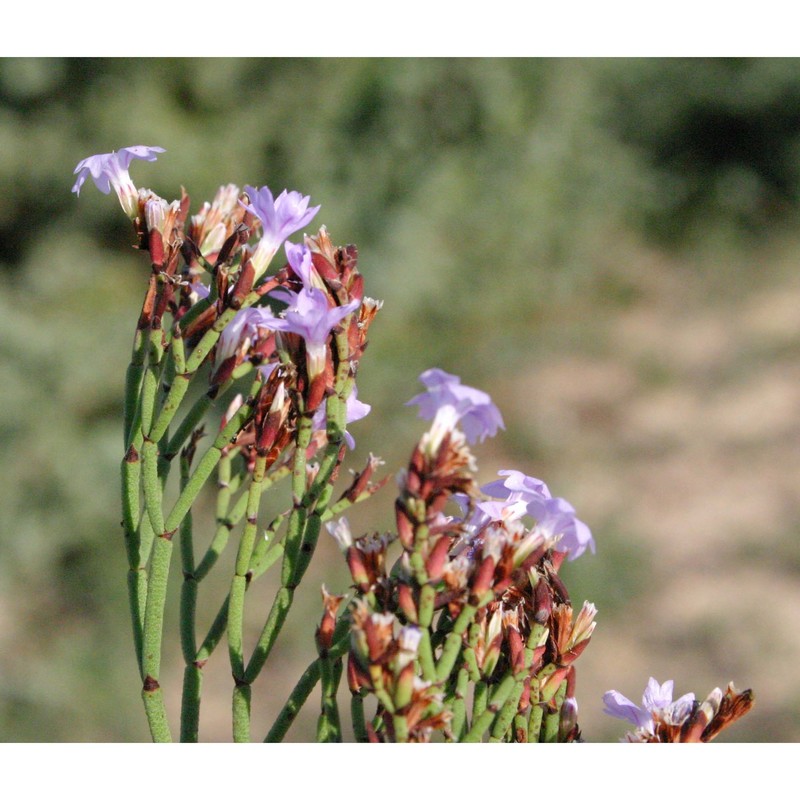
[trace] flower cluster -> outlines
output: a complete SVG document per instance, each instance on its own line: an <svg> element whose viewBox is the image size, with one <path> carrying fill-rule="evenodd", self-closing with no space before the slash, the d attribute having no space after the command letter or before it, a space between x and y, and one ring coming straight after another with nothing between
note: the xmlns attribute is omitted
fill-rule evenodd
<svg viewBox="0 0 800 800"><path fill-rule="evenodd" d="M572 741L579 738L573 662L588 645L595 625L596 608L588 602L574 615L565 586L557 574L562 562L595 547L589 529L575 517L574 508L560 498L553 498L544 482L514 470L502 471L500 479L480 489L474 481L475 462L467 444L496 434L503 419L488 395L435 368L420 376L427 390L410 401L418 405L422 417L433 420L431 427L422 437L401 480L396 504L397 535L354 538L344 520L329 528L344 552L357 594L350 610L352 620L351 691L375 695L379 713L366 727L369 738L394 741L413 738L403 718L412 710L385 687L396 687L398 675L390 659L362 644L375 638L380 627L385 648L396 639L395 631L418 630L420 639L413 674L429 688L424 711L414 708L415 718L433 720L423 735L442 729L446 738L461 741L480 740L488 730L492 739ZM468 720L463 699L468 681L487 704L477 704ZM395 537L403 547L399 558L390 569L386 551Z"/></svg>
<svg viewBox="0 0 800 800"><path fill-rule="evenodd" d="M712 740L726 727L749 711L753 703L752 691L746 690L738 694L731 683L724 692L716 687L702 703L697 701L693 693L688 693L673 701L673 681L669 680L660 685L656 679L651 677L643 694L641 707L614 689L606 692L603 698L607 714L634 724L635 730L626 734L624 742L706 742Z"/></svg>
<svg viewBox="0 0 800 800"><path fill-rule="evenodd" d="M352 605L350 611L352 621L351 652L347 672L349 688L354 696L375 695L381 704L381 711L375 722L364 722L364 731L369 742L428 742L435 731L448 729L452 713L443 706L444 693L435 681L426 680L417 675L416 668L422 636L420 628L412 624L402 625L396 614L373 612L367 602L358 598Z"/></svg>
<svg viewBox="0 0 800 800"><path fill-rule="evenodd" d="M300 192L227 184L192 216L187 192L171 202L133 184L128 171L133 160L154 161L164 148L135 146L85 158L74 168L76 195L90 176L101 193L115 192L152 267L134 338L133 356L126 378L123 477L123 523L130 573L130 606L146 710L154 740L171 738L158 676L171 540L180 531L184 588L180 610L180 631L195 631L198 584L216 564L236 524L243 521L230 591L199 649L182 635L185 669L181 737L198 740L200 672L225 632L233 679L233 739L249 741L251 689L271 651L325 524L344 556L355 592L349 602L323 588L323 615L315 636L319 658L304 674L266 739L280 740L315 675L322 685L318 740L342 741L336 695L346 659L356 739L374 742L428 742L436 735L450 741L579 742L575 663L591 641L598 609L587 601L576 611L559 573L562 564L596 548L592 533L567 500L553 495L545 482L515 469L500 470L497 480L478 486L472 446L505 429L502 415L488 395L438 367L419 376L425 389L409 401L429 423L398 479L394 533L354 537L343 511L377 492L388 479L372 482L381 460L372 455L335 502L333 492L347 449L356 445L347 427L372 409L358 397L356 376L371 324L383 304L365 296L355 246L334 247L325 228L297 243L288 240L310 223L320 209ZM752 706L752 692L716 689L701 703L691 693L672 701L673 683L651 679L639 706L614 690L605 694L606 712L634 725L626 741L708 741ZM243 622L247 586L281 557L280 586L253 654L245 659ZM184 524L201 489L216 470L218 527L204 555L195 561L191 525ZM291 501L260 537L259 503L266 487L291 474ZM212 442L192 468L206 431L205 412L224 397L227 405ZM179 421L177 415L191 383L201 374L209 385ZM181 482L168 480L172 459L180 460ZM164 498L178 482L180 492L165 514ZM229 399L248 374L251 388ZM283 245L285 263L269 271Z"/></svg>

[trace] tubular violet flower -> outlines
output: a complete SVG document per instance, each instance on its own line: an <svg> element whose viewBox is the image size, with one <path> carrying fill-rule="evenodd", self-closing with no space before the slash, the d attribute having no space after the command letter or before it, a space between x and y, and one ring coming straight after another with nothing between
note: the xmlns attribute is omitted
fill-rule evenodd
<svg viewBox="0 0 800 800"><path fill-rule="evenodd" d="M276 319L268 307L250 307L238 311L231 322L226 326L221 335L217 346L216 361L218 365L235 353L246 340L252 341L257 334L260 327L275 330L274 323Z"/></svg>
<svg viewBox="0 0 800 800"><path fill-rule="evenodd" d="M266 185L260 189L246 185L244 189L250 200L250 205L245 207L261 220L262 228L261 238L252 257L252 262L255 269L256 280L264 274L269 264L280 246L289 236L306 226L316 214L321 206L307 207L311 196L304 196L300 192L284 190L276 199Z"/></svg>
<svg viewBox="0 0 800 800"><path fill-rule="evenodd" d="M425 419L433 419L442 407L448 406L453 408L462 427L467 441L472 444L479 440L483 441L487 436L494 436L499 428L504 429L502 416L488 394L472 387L462 385L459 377L437 368L432 368L422 373L419 378L428 390L413 397L406 405L418 404L419 408L419 417Z"/></svg>
<svg viewBox="0 0 800 800"><path fill-rule="evenodd" d="M327 295L323 290L314 287L305 289L297 294L282 289L272 292L271 296L288 304L284 316L280 318L273 318L263 324L271 329L298 334L305 340L306 348L308 374L311 379L324 372L327 358L327 341L331 332L344 318L357 309L361 301L355 300L342 306L330 307Z"/></svg>
<svg viewBox="0 0 800 800"><path fill-rule="evenodd" d="M692 712L695 699L694 693L688 693L673 701L673 681L669 680L660 685L656 679L651 677L643 694L641 708L616 690L610 690L604 694L603 699L605 705L604 712L612 716L632 723L636 728L652 732L656 723L663 721L670 725L681 725Z"/></svg>
<svg viewBox="0 0 800 800"><path fill-rule="evenodd" d="M288 262L297 276L300 278L305 288L311 288L313 270L311 250L303 244L294 244L287 241L285 244L285 250Z"/></svg>
<svg viewBox="0 0 800 800"><path fill-rule="evenodd" d="M527 504L527 513L537 521L534 530L542 534L545 539L554 542L554 549L561 552L566 552L570 561L576 559L588 549L595 553L595 544L589 528L575 516L575 509L563 498L542 498L534 498Z"/></svg>
<svg viewBox="0 0 800 800"><path fill-rule="evenodd" d="M158 153L165 152L164 148L153 146L131 146L109 153L93 155L84 159L78 163L74 171L78 176L71 190L79 196L81 188L87 177L91 176L96 186L102 193L107 194L114 189L126 214L134 220L138 212L138 192L131 179L128 170L131 162L136 159L155 162Z"/></svg>
<svg viewBox="0 0 800 800"><path fill-rule="evenodd" d="M507 476L504 480L495 481L481 487L481 491L490 496L515 501L522 500L526 502L543 497L547 498L551 497L550 491L544 482L536 478L527 475L517 470L499 470L498 475Z"/></svg>
<svg viewBox="0 0 800 800"><path fill-rule="evenodd" d="M551 495L545 483L533 477L528 476L517 470L502 470L497 473L502 476L509 476L502 480L494 481L481 487L481 491L493 498L502 498L502 501L489 501L478 503L477 507L494 520L519 519L527 512L528 503L534 500L549 499Z"/></svg>

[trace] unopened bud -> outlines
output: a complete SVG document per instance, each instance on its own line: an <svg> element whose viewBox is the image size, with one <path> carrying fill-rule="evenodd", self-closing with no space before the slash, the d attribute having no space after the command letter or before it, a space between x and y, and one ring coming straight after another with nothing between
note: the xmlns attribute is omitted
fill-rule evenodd
<svg viewBox="0 0 800 800"><path fill-rule="evenodd" d="M221 431L228 424L241 407L243 403L243 396L239 393L233 398L221 420L220 429Z"/></svg>
<svg viewBox="0 0 800 800"><path fill-rule="evenodd" d="M207 257L211 254L220 250L227 237L227 227L221 222L215 225L207 232L200 245L200 250L203 256Z"/></svg>

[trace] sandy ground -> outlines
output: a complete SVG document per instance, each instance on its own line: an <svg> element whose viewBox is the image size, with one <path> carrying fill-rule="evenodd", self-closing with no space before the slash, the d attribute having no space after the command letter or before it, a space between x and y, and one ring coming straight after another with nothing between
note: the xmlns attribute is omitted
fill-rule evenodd
<svg viewBox="0 0 800 800"><path fill-rule="evenodd" d="M765 289L739 293L734 287L712 303L702 283L684 270L647 270L646 266L634 279L642 295L631 308L613 314L597 328L603 352L597 355L574 354L539 366L521 378L511 427L525 427L547 452L558 450L558 479L597 534L598 559L630 560L629 586L623 579L618 602L605 614L601 602L595 639L578 664L582 725L591 741L614 739L621 727L600 713L597 693L614 687L638 701L648 677L675 678L677 692L703 694L733 679L738 688L753 687L758 703L748 718L724 734L724 740L796 741L800 735L800 674L795 667L800 656L800 545L798 525L800 506L800 282L794 269L774 268L782 274Z"/></svg>

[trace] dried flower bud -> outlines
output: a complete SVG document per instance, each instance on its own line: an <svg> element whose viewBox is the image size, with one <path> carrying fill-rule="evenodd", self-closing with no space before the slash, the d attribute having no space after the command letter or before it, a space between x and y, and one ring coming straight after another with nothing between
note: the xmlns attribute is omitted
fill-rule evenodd
<svg viewBox="0 0 800 800"><path fill-rule="evenodd" d="M323 603L323 613L321 621L316 633L316 640L318 652L321 654L329 650L332 645L334 632L336 624L336 616L340 605L344 599L344 596L334 595L330 594L324 585L321 588Z"/></svg>

